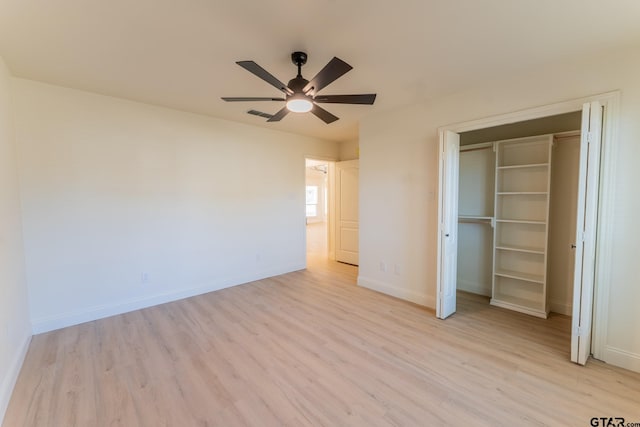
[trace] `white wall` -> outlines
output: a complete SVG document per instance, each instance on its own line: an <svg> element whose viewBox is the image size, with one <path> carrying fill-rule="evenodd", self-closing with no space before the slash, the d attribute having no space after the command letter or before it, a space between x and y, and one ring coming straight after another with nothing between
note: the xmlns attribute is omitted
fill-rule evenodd
<svg viewBox="0 0 640 427"><path fill-rule="evenodd" d="M337 143L319 140L20 79L15 79L16 121L26 260L32 321L36 333L291 271L305 267L305 155L337 158Z"/></svg>
<svg viewBox="0 0 640 427"><path fill-rule="evenodd" d="M0 57L0 425L4 416L8 403L31 337L31 329L27 296L27 287L25 275L20 206L18 189L17 168L14 146L14 134L12 114L13 110L10 95L10 87L11 75Z"/></svg>
<svg viewBox="0 0 640 427"><path fill-rule="evenodd" d="M490 297L492 294L493 260L493 229L488 221L463 221L458 223L458 248L457 271L457 289L459 290Z"/></svg>
<svg viewBox="0 0 640 427"><path fill-rule="evenodd" d="M640 312L636 303L640 300L640 264L637 259L640 224L636 219L640 208L640 198L636 196L640 173L637 163L640 156L640 62L640 48L634 48L585 58L569 60L530 70L527 74L498 79L476 88L425 103L366 117L360 125L360 213L360 283L431 307L435 307L437 228L437 127L616 90L622 91L615 155L615 192L613 196L615 216L611 238L615 242L612 260L611 278L605 282L610 287L607 320L607 340L604 346L603 360L640 371ZM402 274L397 275L379 270L380 261L400 264Z"/></svg>
<svg viewBox="0 0 640 427"><path fill-rule="evenodd" d="M339 158L341 161L354 160L359 158L359 139L344 141L339 144L340 150L339 154Z"/></svg>

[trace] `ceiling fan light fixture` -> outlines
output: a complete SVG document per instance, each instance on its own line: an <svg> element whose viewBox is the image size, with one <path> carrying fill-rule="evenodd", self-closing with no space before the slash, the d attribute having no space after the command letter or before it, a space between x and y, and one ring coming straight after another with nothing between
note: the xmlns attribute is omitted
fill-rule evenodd
<svg viewBox="0 0 640 427"><path fill-rule="evenodd" d="M311 111L313 105L311 101L307 97L303 95L293 95L287 100L286 105L287 109L292 112L299 113L305 113Z"/></svg>

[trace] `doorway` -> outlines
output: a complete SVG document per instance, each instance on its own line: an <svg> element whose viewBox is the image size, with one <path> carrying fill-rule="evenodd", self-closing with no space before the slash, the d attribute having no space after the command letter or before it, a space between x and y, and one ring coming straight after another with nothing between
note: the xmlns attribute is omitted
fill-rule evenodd
<svg viewBox="0 0 640 427"><path fill-rule="evenodd" d="M305 202L306 246L307 260L324 259L329 259L329 200L330 196L329 185L329 179L330 161L306 158L305 161Z"/></svg>
<svg viewBox="0 0 640 427"><path fill-rule="evenodd" d="M602 95L446 127L440 129L440 168L438 262L437 283L438 292L437 317L444 319L456 311L458 223L458 188L460 152L460 133L483 130L491 127L575 112L581 112L580 169L576 224L577 223L573 293L573 312L571 336L571 360L584 365L591 352L596 358L601 349L597 346L606 331L601 326L606 314L601 308L606 307L606 281L600 279L608 270L607 248L611 245L609 236L602 232L612 213L607 209L608 190L610 186L608 168L613 137L613 125L619 94L612 93ZM595 295L595 321L592 327Z"/></svg>
<svg viewBox="0 0 640 427"><path fill-rule="evenodd" d="M359 262L359 218L358 201L359 186L358 182L359 172L359 160L336 161L310 158L305 158L305 180L306 246L307 264L317 261L324 262L330 260L346 265L357 266Z"/></svg>

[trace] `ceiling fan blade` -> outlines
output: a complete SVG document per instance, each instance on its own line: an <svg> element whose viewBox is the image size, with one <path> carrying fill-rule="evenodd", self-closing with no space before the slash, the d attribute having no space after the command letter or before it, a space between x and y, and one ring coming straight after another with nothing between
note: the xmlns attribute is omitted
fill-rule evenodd
<svg viewBox="0 0 640 427"><path fill-rule="evenodd" d="M303 89L305 93L312 96L319 92L323 88L330 84L337 79L352 69L353 67L335 56Z"/></svg>
<svg viewBox="0 0 640 427"><path fill-rule="evenodd" d="M280 98L258 97L222 97L221 99L228 102L234 102L255 101L285 101L285 99L284 98Z"/></svg>
<svg viewBox="0 0 640 427"><path fill-rule="evenodd" d="M289 111L286 106L285 106L274 115L266 121L269 122L274 122L282 120L289 112Z"/></svg>
<svg viewBox="0 0 640 427"><path fill-rule="evenodd" d="M320 103L329 103L352 104L361 104L372 105L376 98L376 94L359 94L357 95L319 95L314 98L314 101Z"/></svg>
<svg viewBox="0 0 640 427"><path fill-rule="evenodd" d="M290 94L294 93L287 86L256 63L253 61L238 61L236 63L248 71L285 93Z"/></svg>
<svg viewBox="0 0 640 427"><path fill-rule="evenodd" d="M314 104L312 108L311 113L312 113L322 120L327 124L329 124L339 119L339 118L326 110L315 104Z"/></svg>
<svg viewBox="0 0 640 427"><path fill-rule="evenodd" d="M257 116L269 119L273 117L273 115L255 110L251 110L247 111L248 114Z"/></svg>

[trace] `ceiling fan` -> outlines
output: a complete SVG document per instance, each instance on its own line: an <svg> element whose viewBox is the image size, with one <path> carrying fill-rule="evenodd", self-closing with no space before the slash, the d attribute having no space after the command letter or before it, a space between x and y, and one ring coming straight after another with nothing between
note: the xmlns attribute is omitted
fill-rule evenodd
<svg viewBox="0 0 640 427"><path fill-rule="evenodd" d="M290 112L302 113L310 112L328 124L338 120L338 117L319 106L318 103L359 104L373 105L377 94L339 95L318 95L318 92L352 69L353 67L335 56L310 82L301 76L301 68L307 61L307 54L303 52L293 52L290 59L298 68L297 76L289 81L287 86L253 61L238 61L237 64L278 89L284 93L285 97L222 97L223 101L232 102L259 101L271 101L286 102L285 106L274 115L254 110L247 113L268 119L268 123L279 121Z"/></svg>

